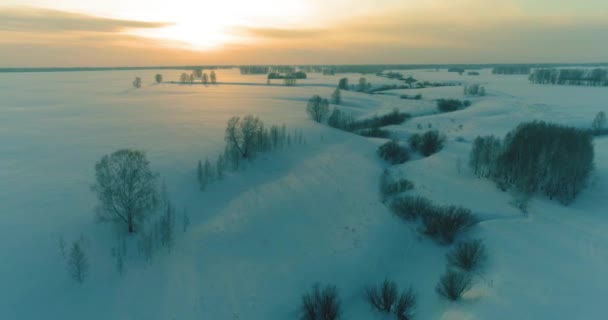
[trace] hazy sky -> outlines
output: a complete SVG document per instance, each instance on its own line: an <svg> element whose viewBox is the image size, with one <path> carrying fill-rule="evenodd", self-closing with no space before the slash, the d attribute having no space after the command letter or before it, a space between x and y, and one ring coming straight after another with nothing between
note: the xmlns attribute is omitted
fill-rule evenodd
<svg viewBox="0 0 608 320"><path fill-rule="evenodd" d="M483 0L197 0L0 0L0 67L69 66L97 66L214 64L437 63L552 62L608 62L608 0L517 0L513 1Z"/></svg>

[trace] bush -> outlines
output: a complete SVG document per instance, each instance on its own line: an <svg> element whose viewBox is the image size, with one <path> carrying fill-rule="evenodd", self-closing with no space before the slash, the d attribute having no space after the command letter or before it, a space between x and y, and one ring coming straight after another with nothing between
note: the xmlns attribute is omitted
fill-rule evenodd
<svg viewBox="0 0 608 320"><path fill-rule="evenodd" d="M393 212L398 216L407 220L414 220L420 217L427 216L434 213L436 209L432 202L426 198L419 196L403 196L393 200L390 206Z"/></svg>
<svg viewBox="0 0 608 320"><path fill-rule="evenodd" d="M335 320L340 318L341 314L341 302L338 295L338 292L335 286L327 286L321 290L319 285L315 284L313 287L311 292L303 295L300 310L300 319L305 320Z"/></svg>
<svg viewBox="0 0 608 320"><path fill-rule="evenodd" d="M412 320L414 316L414 310L417 304L417 300L412 288L407 289L409 290L403 292L399 297L395 306L394 307L394 312L398 320Z"/></svg>
<svg viewBox="0 0 608 320"><path fill-rule="evenodd" d="M466 101L463 101L455 99L441 99L437 100L437 106L439 111L442 112L451 112L459 110L470 105L470 102Z"/></svg>
<svg viewBox="0 0 608 320"><path fill-rule="evenodd" d="M411 115L407 113L402 113L395 109L391 113L381 116L375 116L371 118L355 121L351 123L351 131L369 128L380 127L391 125L397 125L403 123L407 119L411 117Z"/></svg>
<svg viewBox="0 0 608 320"><path fill-rule="evenodd" d="M462 207L450 206L436 208L422 215L423 228L423 232L443 244L451 244L459 234L474 225L477 221L476 217L471 212L471 210Z"/></svg>
<svg viewBox="0 0 608 320"><path fill-rule="evenodd" d="M398 140L391 140L378 148L378 155L385 160L392 164L400 164L406 162L409 158L409 154L406 148L399 145Z"/></svg>
<svg viewBox="0 0 608 320"><path fill-rule="evenodd" d="M416 306L417 301L416 297L411 288L398 295L398 289L396 283L387 279L379 286L371 286L366 289L366 299L372 307L382 312L387 313L393 312L399 320L409 320L413 319L413 312Z"/></svg>
<svg viewBox="0 0 608 320"><path fill-rule="evenodd" d="M485 87L481 86L478 84L473 84L466 86L465 84L464 89L464 93L465 95L476 96L484 96L485 94Z"/></svg>
<svg viewBox="0 0 608 320"><path fill-rule="evenodd" d="M420 147L422 143L422 136L419 134L414 134L409 137L408 142L411 149L417 151ZM423 127L419 124L418 123L418 128L420 129Z"/></svg>
<svg viewBox="0 0 608 320"><path fill-rule="evenodd" d="M328 125L331 127L346 131L350 131L353 121L352 117L346 114L337 108L337 107L333 109L333 110L327 121Z"/></svg>
<svg viewBox="0 0 608 320"><path fill-rule="evenodd" d="M460 299L463 293L470 289L472 285L472 281L470 276L466 273L452 270L448 270L444 275L442 275L438 284L436 287L436 292L441 296L451 301L456 301Z"/></svg>
<svg viewBox="0 0 608 320"><path fill-rule="evenodd" d="M477 270L486 258L486 252L484 244L481 240L474 240L466 242L459 243L455 249L447 255L448 265L450 266L459 268L465 271L469 272Z"/></svg>
<svg viewBox="0 0 608 320"><path fill-rule="evenodd" d="M417 94L412 96L405 94L404 94L399 97L402 99L414 100L418 100L422 99L422 94Z"/></svg>
<svg viewBox="0 0 608 320"><path fill-rule="evenodd" d="M324 99L317 95L316 95L309 99L306 110L311 119L317 122L322 122L326 118L329 113L329 101L326 99Z"/></svg>
<svg viewBox="0 0 608 320"><path fill-rule="evenodd" d="M419 150L425 158L438 152L442 149L444 145L445 139L437 130L431 130L433 131L428 131L422 135L420 143Z"/></svg>
<svg viewBox="0 0 608 320"><path fill-rule="evenodd" d="M365 137L384 138L389 138L390 136L390 132L386 130L378 128L379 127L375 127L373 128L360 130L356 132L357 134Z"/></svg>
<svg viewBox="0 0 608 320"><path fill-rule="evenodd" d="M366 297L368 302L374 307L380 311L387 313L390 313L391 309L397 298L398 293L397 290L397 286L394 281L390 281L386 278L383 283L377 287L375 286L371 286L366 289Z"/></svg>
<svg viewBox="0 0 608 320"><path fill-rule="evenodd" d="M157 74L156 73L155 78L156 83L162 83L163 79L163 78L162 74Z"/></svg>
<svg viewBox="0 0 608 320"><path fill-rule="evenodd" d="M406 179L401 179L395 180L391 178L387 170L385 170L381 176L380 183L380 191L384 198L396 194L410 190L414 188L414 184L410 181Z"/></svg>

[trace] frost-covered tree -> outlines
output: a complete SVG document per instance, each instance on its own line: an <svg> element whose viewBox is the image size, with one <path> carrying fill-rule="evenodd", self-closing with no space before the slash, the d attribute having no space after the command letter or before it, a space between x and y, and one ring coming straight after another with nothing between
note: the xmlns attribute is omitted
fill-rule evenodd
<svg viewBox="0 0 608 320"><path fill-rule="evenodd" d="M122 149L109 155L105 155L95 166L96 181L92 187L98 198L97 217L100 221L112 221L126 226L129 233L134 233L138 225L142 223L157 205L159 201L159 193L158 174L152 171L144 152L130 149Z"/></svg>
<svg viewBox="0 0 608 320"><path fill-rule="evenodd" d="M204 84L208 84L209 82L209 78L207 74L208 73L203 73L202 76L202 83Z"/></svg>
<svg viewBox="0 0 608 320"><path fill-rule="evenodd" d="M196 78L201 78L203 74L203 70L199 68L198 68L193 71L193 72Z"/></svg>
<svg viewBox="0 0 608 320"><path fill-rule="evenodd" d="M362 77L359 80L358 86L357 87L357 91L363 92L364 91L368 88L368 83L366 78Z"/></svg>
<svg viewBox="0 0 608 320"><path fill-rule="evenodd" d="M332 94L332 102L337 105L340 105L342 100L341 96L341 92L340 88L336 88Z"/></svg>
<svg viewBox="0 0 608 320"><path fill-rule="evenodd" d="M67 262L68 271L71 277L76 281L80 283L84 282L85 279L88 273L89 265L88 259L82 245L79 241L74 242L69 254Z"/></svg>
<svg viewBox="0 0 608 320"><path fill-rule="evenodd" d="M211 84L217 84L217 78L216 74L214 70L213 69L210 73L210 76L209 76Z"/></svg>
<svg viewBox="0 0 608 320"><path fill-rule="evenodd" d="M419 80L417 80L411 76L410 76L404 80L409 86L411 88L412 88L414 83L418 81Z"/></svg>
<svg viewBox="0 0 608 320"><path fill-rule="evenodd" d="M142 81L140 77L136 77L134 81L133 82L133 87L138 89L141 88L142 84Z"/></svg>
<svg viewBox="0 0 608 320"><path fill-rule="evenodd" d="M325 119L329 113L329 103L327 99L324 99L317 95L315 95L309 99L306 110L309 116L315 121L320 123L325 120Z"/></svg>
<svg viewBox="0 0 608 320"><path fill-rule="evenodd" d="M155 78L156 83L162 83L163 79L163 78L162 74L157 74L156 73Z"/></svg>

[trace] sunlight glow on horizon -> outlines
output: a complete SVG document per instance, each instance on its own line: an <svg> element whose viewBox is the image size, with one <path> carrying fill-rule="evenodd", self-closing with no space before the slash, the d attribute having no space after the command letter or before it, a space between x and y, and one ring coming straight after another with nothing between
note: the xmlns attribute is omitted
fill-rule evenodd
<svg viewBox="0 0 608 320"><path fill-rule="evenodd" d="M207 63L287 63L299 61L303 63L364 63L530 62L568 60L583 61L602 60L608 47L601 39L608 27L608 4L605 0L559 3L553 0L514 0L510 1L494 0L256 0L115 0L93 1L71 0L0 0L0 21L4 22L0 35L0 65L94 64Z"/></svg>

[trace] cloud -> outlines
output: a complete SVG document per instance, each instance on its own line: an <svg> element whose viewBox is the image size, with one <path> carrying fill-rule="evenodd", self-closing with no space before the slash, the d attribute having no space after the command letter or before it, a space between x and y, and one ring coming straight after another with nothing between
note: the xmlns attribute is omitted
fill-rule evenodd
<svg viewBox="0 0 608 320"><path fill-rule="evenodd" d="M299 39L317 39L327 34L328 30L322 29L302 29L270 28L248 27L234 27L229 30L230 32L238 35L264 39L276 40Z"/></svg>
<svg viewBox="0 0 608 320"><path fill-rule="evenodd" d="M130 29L158 28L167 26L172 24L157 22L148 22L106 18L76 13L48 9L34 8L10 8L0 9L0 19L3 31L22 32L50 33L63 32L118 32Z"/></svg>

